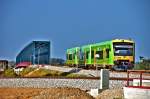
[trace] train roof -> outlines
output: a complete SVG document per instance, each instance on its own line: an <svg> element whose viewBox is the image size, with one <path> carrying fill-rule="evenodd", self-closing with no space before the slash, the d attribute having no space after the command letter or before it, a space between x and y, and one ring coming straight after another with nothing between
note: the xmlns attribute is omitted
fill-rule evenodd
<svg viewBox="0 0 150 99"><path fill-rule="evenodd" d="M115 39L111 41L114 42L123 42L134 43L134 41L130 39Z"/></svg>
<svg viewBox="0 0 150 99"><path fill-rule="evenodd" d="M98 43L90 44L82 46L84 48L90 47L91 46L104 45L116 42L123 42L134 43L134 41L129 39L112 39L114 40L100 42Z"/></svg>
<svg viewBox="0 0 150 99"><path fill-rule="evenodd" d="M82 49L83 47L83 49L86 48L90 48L90 47L102 45L111 44L115 42L123 42L134 43L134 41L130 39L112 39L114 40L100 42L98 43L89 44L81 46ZM78 48L79 48L81 47L73 47L75 48L70 48L66 50L68 51L72 51Z"/></svg>
<svg viewBox="0 0 150 99"><path fill-rule="evenodd" d="M67 49L67 51L71 51L71 52L76 50L81 48L79 47L75 47Z"/></svg>

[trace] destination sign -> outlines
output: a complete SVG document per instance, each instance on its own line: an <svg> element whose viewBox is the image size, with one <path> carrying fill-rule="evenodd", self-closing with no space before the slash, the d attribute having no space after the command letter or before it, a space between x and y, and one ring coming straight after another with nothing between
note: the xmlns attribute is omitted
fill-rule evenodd
<svg viewBox="0 0 150 99"><path fill-rule="evenodd" d="M133 48L133 46L131 45L116 45L113 47L120 48Z"/></svg>

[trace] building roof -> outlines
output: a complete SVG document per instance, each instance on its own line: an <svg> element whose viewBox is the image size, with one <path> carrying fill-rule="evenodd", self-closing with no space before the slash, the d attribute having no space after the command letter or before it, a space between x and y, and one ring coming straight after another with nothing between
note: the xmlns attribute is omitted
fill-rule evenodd
<svg viewBox="0 0 150 99"><path fill-rule="evenodd" d="M32 64L29 62L22 62L18 64L17 63L16 67L27 67Z"/></svg>

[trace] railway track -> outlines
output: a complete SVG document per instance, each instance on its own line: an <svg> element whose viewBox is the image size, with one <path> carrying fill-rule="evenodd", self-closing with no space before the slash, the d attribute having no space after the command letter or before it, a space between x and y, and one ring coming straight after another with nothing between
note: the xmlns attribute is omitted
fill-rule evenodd
<svg viewBox="0 0 150 99"><path fill-rule="evenodd" d="M22 79L30 79L37 78L40 79L38 78L43 79L82 79L95 80L100 80L100 77L0 77L0 79L19 79L17 78ZM110 77L109 81L110 80L118 80L123 81L121 80L125 81L128 79L124 77ZM129 81L133 81L133 79L140 79L138 78L129 78ZM150 79L142 79L145 80L150 80Z"/></svg>

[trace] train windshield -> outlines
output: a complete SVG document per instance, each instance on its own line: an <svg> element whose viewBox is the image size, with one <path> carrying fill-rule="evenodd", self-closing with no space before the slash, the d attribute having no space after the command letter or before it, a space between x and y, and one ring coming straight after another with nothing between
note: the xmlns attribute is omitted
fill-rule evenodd
<svg viewBox="0 0 150 99"><path fill-rule="evenodd" d="M133 56L133 44L119 43L121 44L117 43L114 43L114 55L117 56Z"/></svg>

